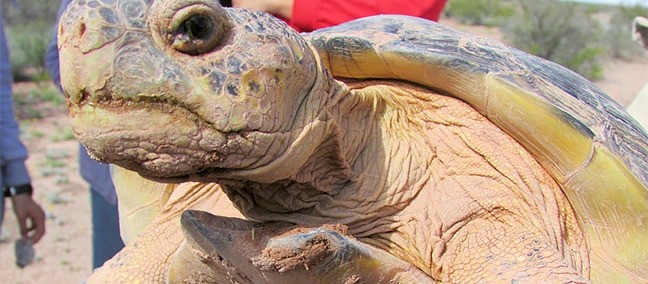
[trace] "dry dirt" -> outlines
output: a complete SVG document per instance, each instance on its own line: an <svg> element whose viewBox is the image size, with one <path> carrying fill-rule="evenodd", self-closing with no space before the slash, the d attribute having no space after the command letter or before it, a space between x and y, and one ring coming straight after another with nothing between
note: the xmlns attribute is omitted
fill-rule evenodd
<svg viewBox="0 0 648 284"><path fill-rule="evenodd" d="M23 140L30 152L30 157L27 162L36 192L34 196L47 212L47 232L43 239L35 246L37 257L35 263L21 270L14 265L13 242L18 237L16 221L9 201L5 215L4 234L0 238L0 283L80 283L91 273L90 220L89 197L87 186L78 174L77 153L77 143L73 140L65 140L70 130L63 105L40 104L32 108L42 114L43 119L21 121ZM605 79L595 83L621 104L627 106L642 86L648 82L648 57L644 56L628 62L611 62L606 66ZM441 23L472 33L496 39L502 38L497 30L492 28L463 26L443 18ZM31 84L16 84L15 93L27 93L35 87Z"/></svg>

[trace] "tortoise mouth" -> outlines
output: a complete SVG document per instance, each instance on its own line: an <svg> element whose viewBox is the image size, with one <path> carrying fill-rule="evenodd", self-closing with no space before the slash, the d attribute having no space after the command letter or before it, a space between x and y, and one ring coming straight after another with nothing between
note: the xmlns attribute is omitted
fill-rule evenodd
<svg viewBox="0 0 648 284"><path fill-rule="evenodd" d="M229 157L225 145L240 133L222 133L197 114L183 107L154 99L138 99L137 101L118 98L107 98L89 101L86 95L81 94L81 99L77 104L70 102L68 106L72 126L78 138L86 147L92 157L102 162L112 163L137 172L146 177L158 180L174 181L187 180L191 177L203 173L215 174L225 169L224 164L228 164ZM236 166L235 162L229 165Z"/></svg>
<svg viewBox="0 0 648 284"><path fill-rule="evenodd" d="M189 181L196 182L212 182L223 179L226 179L227 173L231 171L231 170L224 168L215 167L209 168L194 173L174 175L168 175L162 176L154 175L150 175L146 172L142 173L138 172L144 178L158 182L167 183L180 183Z"/></svg>

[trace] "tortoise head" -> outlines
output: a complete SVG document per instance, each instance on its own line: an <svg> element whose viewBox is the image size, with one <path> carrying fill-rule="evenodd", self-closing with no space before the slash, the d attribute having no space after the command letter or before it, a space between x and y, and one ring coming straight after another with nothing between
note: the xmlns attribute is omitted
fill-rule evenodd
<svg viewBox="0 0 648 284"><path fill-rule="evenodd" d="M68 99L68 105L73 127L79 139L96 159L120 165L148 177L163 181L202 180L211 176L271 169L297 140L321 112L311 100L322 99L310 95L317 86L323 72L309 44L282 22L266 14L223 8L214 0L122 0L77 0L70 5L61 19L59 33L62 85Z"/></svg>

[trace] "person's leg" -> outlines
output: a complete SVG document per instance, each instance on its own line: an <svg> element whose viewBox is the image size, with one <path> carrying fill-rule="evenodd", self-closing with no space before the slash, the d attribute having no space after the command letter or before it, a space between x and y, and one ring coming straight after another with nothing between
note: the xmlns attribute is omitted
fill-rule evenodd
<svg viewBox="0 0 648 284"><path fill-rule="evenodd" d="M4 31L4 25L3 12L0 7L0 92L7 92L11 93L11 85L13 78L9 79L9 74L11 74L11 66L9 62L9 58L8 47L5 36ZM4 215L5 208L5 200L3 192L0 192L0 230L2 230L3 219ZM0 190L4 185L2 166L5 161L0 160ZM4 103L3 99L0 96L0 102ZM2 148L2 143L0 140L0 146ZM2 123L2 119L0 119L0 123ZM1 128L4 126L0 126L0 130ZM0 133L4 133L2 130ZM0 152L2 150L0 147Z"/></svg>
<svg viewBox="0 0 648 284"><path fill-rule="evenodd" d="M110 204L101 196L91 189L92 227L93 262L93 269L100 267L124 247L123 243L120 236L118 214L117 206Z"/></svg>
<svg viewBox="0 0 648 284"><path fill-rule="evenodd" d="M3 225L2 227L4 214L5 208L5 199L3 195L1 198L0 196L0 232L4 229ZM1 193L0 193L1 196L3 194ZM0 179L1 181L1 177Z"/></svg>

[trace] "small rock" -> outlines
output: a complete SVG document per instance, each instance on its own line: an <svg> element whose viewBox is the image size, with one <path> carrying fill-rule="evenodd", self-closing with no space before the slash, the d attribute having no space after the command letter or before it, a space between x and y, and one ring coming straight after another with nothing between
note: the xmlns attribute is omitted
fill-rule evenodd
<svg viewBox="0 0 648 284"><path fill-rule="evenodd" d="M32 263L35 256L35 252L32 244L30 240L21 238L15 241L14 249L15 247L16 264L19 268L23 268Z"/></svg>

